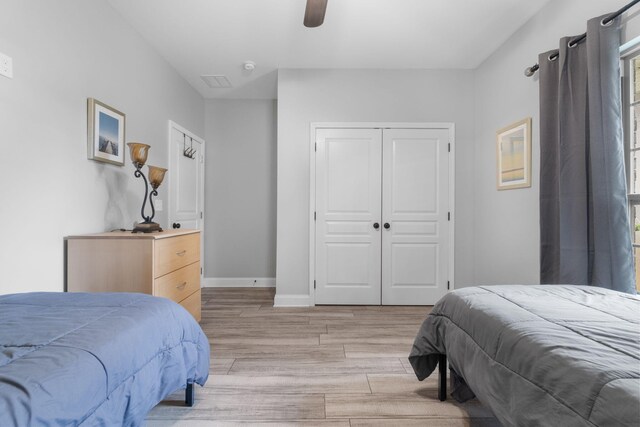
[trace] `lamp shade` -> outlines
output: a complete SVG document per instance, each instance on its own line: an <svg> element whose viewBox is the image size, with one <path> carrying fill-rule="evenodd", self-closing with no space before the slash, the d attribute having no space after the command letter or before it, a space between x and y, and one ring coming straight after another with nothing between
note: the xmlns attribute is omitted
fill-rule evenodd
<svg viewBox="0 0 640 427"><path fill-rule="evenodd" d="M130 156L131 160L136 167L142 167L146 162L148 154L148 150L150 146L146 144L134 142L127 143L130 149Z"/></svg>
<svg viewBox="0 0 640 427"><path fill-rule="evenodd" d="M156 190L161 184L167 171L167 169L149 165L148 167L149 177L149 181L151 185Z"/></svg>

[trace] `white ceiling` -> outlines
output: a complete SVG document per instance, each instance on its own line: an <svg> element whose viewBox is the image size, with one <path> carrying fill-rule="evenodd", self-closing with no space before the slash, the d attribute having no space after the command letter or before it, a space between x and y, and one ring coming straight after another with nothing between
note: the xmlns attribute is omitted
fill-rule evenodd
<svg viewBox="0 0 640 427"><path fill-rule="evenodd" d="M453 68L474 69L492 53L517 29L550 0L329 0L324 25L313 30L302 25L306 0L109 0L110 4L165 57L191 85L207 98L276 98L277 68L379 68L392 69L425 68L449 69ZM210 89L199 77L204 74L222 74L227 76L233 85L231 89ZM251 73L242 70L244 60L255 61L258 67Z"/></svg>

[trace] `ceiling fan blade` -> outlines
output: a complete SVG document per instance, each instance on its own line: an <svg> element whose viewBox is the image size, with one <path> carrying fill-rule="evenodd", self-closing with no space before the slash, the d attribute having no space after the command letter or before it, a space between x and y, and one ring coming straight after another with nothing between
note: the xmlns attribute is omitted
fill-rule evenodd
<svg viewBox="0 0 640 427"><path fill-rule="evenodd" d="M313 28L322 25L325 15L328 0L307 0L307 1L304 19L304 24L306 27Z"/></svg>

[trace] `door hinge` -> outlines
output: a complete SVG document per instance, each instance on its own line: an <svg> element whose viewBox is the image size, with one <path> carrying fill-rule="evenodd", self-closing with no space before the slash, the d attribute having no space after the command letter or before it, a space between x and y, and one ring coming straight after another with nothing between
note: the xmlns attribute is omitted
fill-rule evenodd
<svg viewBox="0 0 640 427"><path fill-rule="evenodd" d="M316 280L314 280L314 291L316 288Z"/></svg>
<svg viewBox="0 0 640 427"><path fill-rule="evenodd" d="M314 145L314 151L317 152L317 141Z"/></svg>
<svg viewBox="0 0 640 427"><path fill-rule="evenodd" d="M447 290L450 290L450 281L447 281Z"/></svg>
<svg viewBox="0 0 640 427"><path fill-rule="evenodd" d="M448 152L452 151L451 150L451 143L448 143Z"/></svg>
<svg viewBox="0 0 640 427"><path fill-rule="evenodd" d="M449 211L448 213L448 221L450 221L451 217L451 215Z"/></svg>
<svg viewBox="0 0 640 427"><path fill-rule="evenodd" d="M203 213L201 210L200 214L200 218L203 219Z"/></svg>
<svg viewBox="0 0 640 427"><path fill-rule="evenodd" d="M200 271L201 276L203 273L203 269L201 266Z"/></svg>
<svg viewBox="0 0 640 427"><path fill-rule="evenodd" d="M317 212L314 211L314 221L316 221L317 216Z"/></svg>

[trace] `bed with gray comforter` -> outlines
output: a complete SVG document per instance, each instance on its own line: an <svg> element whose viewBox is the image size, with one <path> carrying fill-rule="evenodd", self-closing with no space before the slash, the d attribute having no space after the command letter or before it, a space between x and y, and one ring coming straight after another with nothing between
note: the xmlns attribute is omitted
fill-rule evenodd
<svg viewBox="0 0 640 427"><path fill-rule="evenodd" d="M462 381L453 396L477 396L481 402L491 408L497 418L506 426L640 426L640 297L599 288L563 285L522 286L517 285L464 288L450 293L438 302L423 324L416 338L409 359L419 380L423 380L435 370L440 355L445 354L454 375Z"/></svg>

